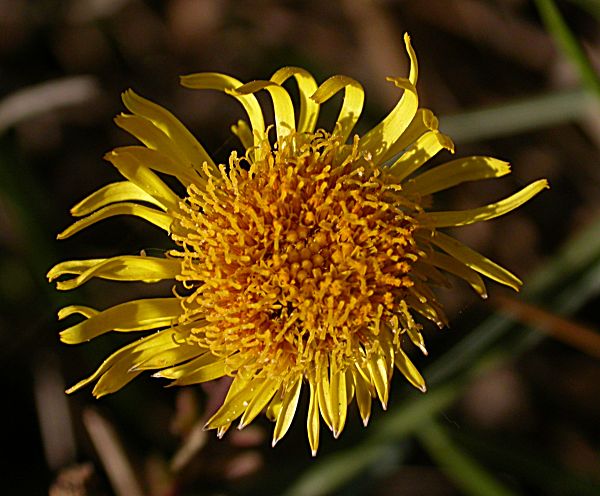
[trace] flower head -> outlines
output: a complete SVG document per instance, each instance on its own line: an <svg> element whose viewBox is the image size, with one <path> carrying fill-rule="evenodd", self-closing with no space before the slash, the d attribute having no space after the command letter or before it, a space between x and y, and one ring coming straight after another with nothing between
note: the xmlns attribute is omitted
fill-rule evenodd
<svg viewBox="0 0 600 496"><path fill-rule="evenodd" d="M409 78L388 78L403 93L397 105L379 124L363 136L350 136L364 104L362 86L350 77L333 76L319 86L307 71L289 66L278 71L268 80L244 84L224 74L204 73L182 77L182 84L188 88L221 90L240 101L249 117L232 128L246 149L243 156L232 151L227 165L216 165L201 145L171 113L128 90L122 100L131 113L118 115L115 123L136 137L143 145L117 148L105 156L126 179L101 188L74 207L72 213L80 219L58 236L63 239L94 223L116 215L134 215L164 229L175 245L164 257L133 255L58 263L47 276L61 289L73 289L93 277L123 281L174 281L174 296L130 301L99 312L88 307L70 306L60 311L60 319L78 313L85 319L61 332L61 340L73 345L108 332L156 331L114 352L93 375L70 388L71 392L95 380L94 396L114 392L148 369L178 385L190 385L228 376L233 379L223 404L206 424L221 436L237 418L241 429L264 410L275 423L273 445L286 434L295 413L303 386L309 388L308 437L313 454L317 451L321 417L336 438L344 428L348 406L354 398L366 426L374 397L386 408L392 372L396 367L412 385L425 392L425 381L403 350L410 342L426 354L418 316L444 327L447 320L429 285L446 283L445 271L463 279L483 297L487 296L481 274L516 290L522 283L512 274L438 229L484 221L513 210L548 186L545 180L536 181L510 197L484 207L460 211L429 211L430 195L464 182L503 176L510 171L507 162L479 156L455 160L418 174L420 168L443 148L453 152L453 142L437 129L437 120L429 110L418 108L416 58L407 35L405 41L411 64ZM344 90L343 104L334 129L327 131L316 127L320 104ZM276 125L267 127L255 93L264 90L272 96ZM300 92L299 118L283 83L294 77ZM187 191L182 199L159 176L175 176Z"/></svg>

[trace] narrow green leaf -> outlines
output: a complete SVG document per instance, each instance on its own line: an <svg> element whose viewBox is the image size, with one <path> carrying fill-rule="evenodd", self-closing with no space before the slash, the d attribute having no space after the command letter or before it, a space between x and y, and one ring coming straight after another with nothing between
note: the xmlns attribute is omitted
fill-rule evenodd
<svg viewBox="0 0 600 496"><path fill-rule="evenodd" d="M494 477L474 459L459 448L450 438L443 427L432 419L415 432L417 436L426 450L439 467L456 485L465 495L480 496L510 496L514 494Z"/></svg>

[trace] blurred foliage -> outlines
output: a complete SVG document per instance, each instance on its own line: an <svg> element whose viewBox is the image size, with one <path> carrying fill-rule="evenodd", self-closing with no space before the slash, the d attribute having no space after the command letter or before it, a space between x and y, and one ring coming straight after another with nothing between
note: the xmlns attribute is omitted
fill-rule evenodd
<svg viewBox="0 0 600 496"><path fill-rule="evenodd" d="M600 114L597 100L587 90L597 86L600 55L599 3L591 0L421 0L355 0L288 2L265 0L0 0L0 365L7 380L1 439L11 454L4 466L4 490L11 494L78 494L161 495L340 494L345 495L600 494L599 363L597 354L600 271ZM508 294L492 286L489 302L480 302L461 285L439 293L452 318L450 330L427 330L429 358L414 357L428 381L429 391L425 396L396 381L387 413L376 411L365 430L354 411L340 440L324 439L318 458L311 459L300 414L286 439L271 449L267 440L271 427L264 419L221 440L201 430L204 419L215 409L220 383L176 391L144 377L114 396L96 402L86 391L66 398L62 390L92 370L117 343L102 340L80 349L58 344L55 312L67 300L44 281L45 270L59 260L166 248L163 238L135 221L111 220L60 245L52 239L69 221L69 206L118 175L100 160L104 152L129 140L111 121L122 109L118 94L129 86L174 111L217 159L224 162L233 143L228 127L241 116L240 108L221 95L178 88L178 75L200 71L223 71L244 80L264 78L285 64L307 67L320 80L338 72L359 79L367 89L367 110L359 130L374 125L394 102L397 94L384 77L403 74L407 66L401 42L404 30L410 32L421 63L420 89L424 105L439 113L442 129L459 139L458 155L489 154L512 161L513 175L502 181L447 192L441 202L461 209L501 197L534 178L549 177L552 188L522 210L492 222L463 229L457 235L482 252L518 273L526 283L522 295ZM171 288L95 282L69 295L67 299L104 309L134 292L142 296L167 292ZM322 112L323 125L332 122L338 110L334 102Z"/></svg>

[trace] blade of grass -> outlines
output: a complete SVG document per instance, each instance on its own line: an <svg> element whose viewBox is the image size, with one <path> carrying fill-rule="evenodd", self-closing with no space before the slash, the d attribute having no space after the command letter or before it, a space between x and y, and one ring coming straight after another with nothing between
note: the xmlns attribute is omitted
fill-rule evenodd
<svg viewBox="0 0 600 496"><path fill-rule="evenodd" d="M589 91L581 89L559 91L546 95L532 96L524 99L476 110L463 112L459 114L440 117L440 129L451 137L456 144L475 142L479 140L517 134L527 131L548 127L562 123L580 120L588 114L592 105L596 103L594 97L590 95Z"/></svg>
<svg viewBox="0 0 600 496"><path fill-rule="evenodd" d="M436 420L431 419L415 433L422 445L446 476L455 483L465 495L480 496L509 496L514 494L491 475L474 459L463 451L452 441L444 428Z"/></svg>
<svg viewBox="0 0 600 496"><path fill-rule="evenodd" d="M583 83L591 91L600 97L600 80L594 69L581 46L569 28L553 0L535 0L536 5L542 19L547 29L563 52L575 66L579 72Z"/></svg>

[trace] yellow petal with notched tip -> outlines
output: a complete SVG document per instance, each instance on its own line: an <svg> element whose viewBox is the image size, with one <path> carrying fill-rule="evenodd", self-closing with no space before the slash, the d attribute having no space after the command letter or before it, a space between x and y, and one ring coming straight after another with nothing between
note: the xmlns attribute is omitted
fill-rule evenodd
<svg viewBox="0 0 600 496"><path fill-rule="evenodd" d="M336 75L331 77L321 84L311 98L318 104L323 104L337 93L343 89L345 91L342 106L333 131L333 136L340 136L343 142L347 140L362 112L364 100L364 91L362 86L355 80L349 77L340 75Z"/></svg>
<svg viewBox="0 0 600 496"><path fill-rule="evenodd" d="M57 282L57 289L62 290L71 290L81 285L93 277L112 280L125 281L135 281L154 282L166 279L174 279L181 271L181 262L175 259L159 258L143 256L119 256L107 259L97 259L62 262L53 267L46 275L51 282L64 275L77 275L71 279Z"/></svg>
<svg viewBox="0 0 600 496"><path fill-rule="evenodd" d="M294 132L295 128L294 108L290 97L287 91L279 85L271 81L253 81L243 85L237 89L226 91L230 94L234 95L246 95L255 93L262 90L268 91L271 96L273 103L277 136L282 138Z"/></svg>
<svg viewBox="0 0 600 496"><path fill-rule="evenodd" d="M476 271L495 281L510 287L518 291L522 285L522 281L511 273L489 259L455 239L439 231L433 231L429 237L431 242L459 261Z"/></svg>
<svg viewBox="0 0 600 496"><path fill-rule="evenodd" d="M476 292L483 298L487 298L487 293L484 282L478 274L473 270L454 258L444 254L436 252L430 252L425 260L429 263L461 278L471 285Z"/></svg>
<svg viewBox="0 0 600 496"><path fill-rule="evenodd" d="M170 112L158 105L138 95L131 90L127 90L122 95L122 100L125 105L132 113L147 119L168 136L176 143L185 157L194 167L198 172L202 173L202 167L205 162L213 169L215 166L214 162L202 146L183 124Z"/></svg>
<svg viewBox="0 0 600 496"><path fill-rule="evenodd" d="M121 182L111 183L96 191L74 206L71 210L71 214L76 217L81 217L89 214L109 204L131 201L140 201L150 203L164 210L164 206L154 198L134 184L128 181Z"/></svg>
<svg viewBox="0 0 600 496"><path fill-rule="evenodd" d="M396 351L394 362L396 366L410 383L415 387L423 392L425 392L427 388L424 380L418 370L400 347Z"/></svg>
<svg viewBox="0 0 600 496"><path fill-rule="evenodd" d="M421 174L403 185L403 190L408 193L415 192L423 196L427 195L451 188L465 182L500 177L510 173L510 166L508 162L503 161L490 157L474 156L455 160L429 170Z"/></svg>
<svg viewBox="0 0 600 496"><path fill-rule="evenodd" d="M56 239L65 239L90 226L100 221L114 216L123 215L129 215L141 218L155 225L168 232L173 220L172 216L160 211L144 206L132 203L124 202L107 206L77 221L59 234Z"/></svg>
<svg viewBox="0 0 600 496"><path fill-rule="evenodd" d="M180 198L155 174L137 158L134 154L122 149L115 149L105 155L105 159L111 162L124 177L154 198L166 209L173 209L177 208Z"/></svg>
<svg viewBox="0 0 600 496"><path fill-rule="evenodd" d="M299 378L284 394L279 411L276 418L276 422L273 433L272 446L275 446L276 443L285 436L290 426L295 414L300 394L302 383L302 378Z"/></svg>
<svg viewBox="0 0 600 496"><path fill-rule="evenodd" d="M126 332L155 329L173 324L181 313L181 302L176 298L153 298L131 301L114 306L102 311L75 325L62 331L60 335L61 341L70 344L75 344L90 340L109 331Z"/></svg>
<svg viewBox="0 0 600 496"><path fill-rule="evenodd" d="M307 71L301 68L295 67L283 67L273 74L270 80L277 84L282 85L288 79L293 76L296 81L298 86L300 98L300 111L297 128L299 133L308 132L313 132L315 128L319 113L319 105L311 97L317 89L317 85L312 75Z"/></svg>
<svg viewBox="0 0 600 496"><path fill-rule="evenodd" d="M539 180L530 184L518 192L507 198L495 203L482 207L459 211L429 212L418 215L417 220L423 227L433 228L448 227L466 225L495 218L505 214L517 208L529 200L543 190L549 187L547 180Z"/></svg>
<svg viewBox="0 0 600 496"><path fill-rule="evenodd" d="M262 111L258 101L254 95L241 95L229 92L242 86L242 82L228 75L217 73L197 73L179 77L181 84L185 87L193 89L211 89L226 92L238 100L244 108L248 116L255 139L254 144L257 145L266 137L264 119Z"/></svg>

